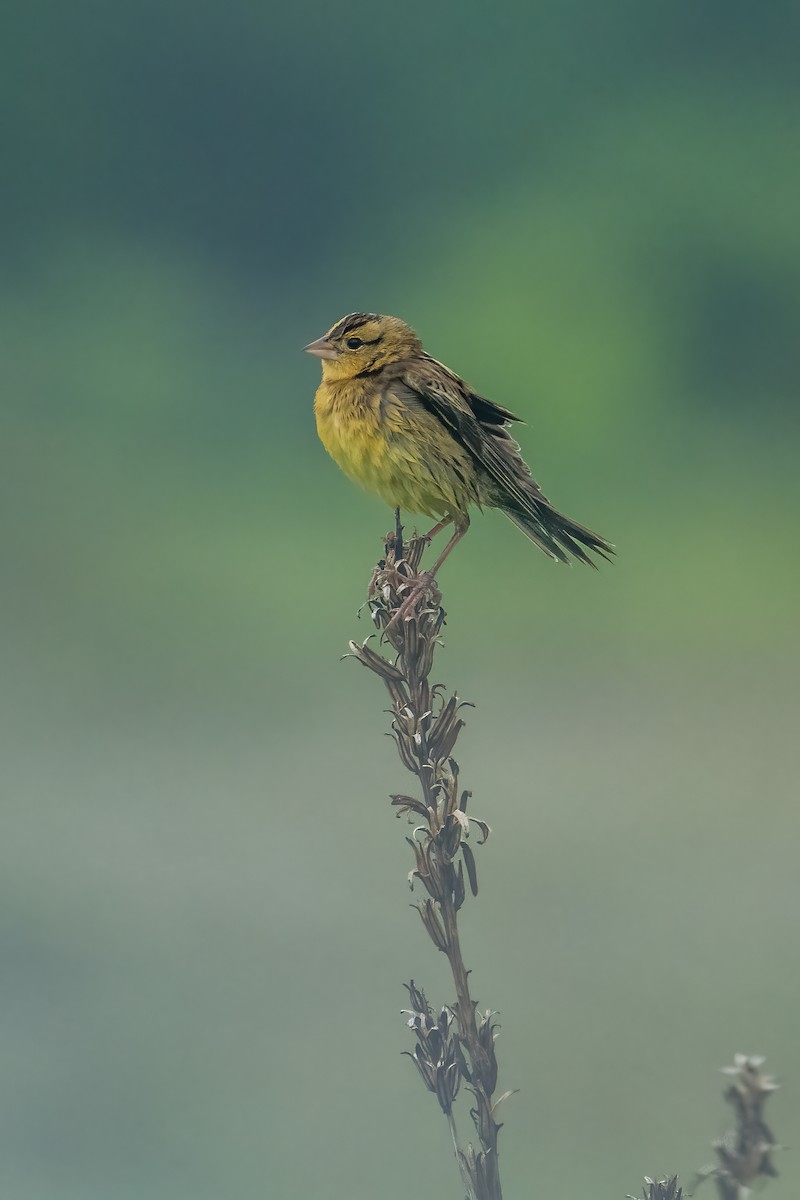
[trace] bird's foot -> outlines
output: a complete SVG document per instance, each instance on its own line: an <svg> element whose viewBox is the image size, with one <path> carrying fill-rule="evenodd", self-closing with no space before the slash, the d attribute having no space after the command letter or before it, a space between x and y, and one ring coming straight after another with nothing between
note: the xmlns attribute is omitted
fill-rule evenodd
<svg viewBox="0 0 800 1200"><path fill-rule="evenodd" d="M435 575L431 570L418 573L408 585L408 590L401 603L385 627L384 632L388 632L401 624L421 615L425 612L432 612L437 613L440 609L441 595L436 584Z"/></svg>

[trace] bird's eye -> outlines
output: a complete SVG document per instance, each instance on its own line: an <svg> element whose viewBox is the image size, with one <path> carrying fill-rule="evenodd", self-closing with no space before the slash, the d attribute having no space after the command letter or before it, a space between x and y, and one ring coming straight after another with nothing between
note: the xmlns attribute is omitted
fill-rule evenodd
<svg viewBox="0 0 800 1200"><path fill-rule="evenodd" d="M360 348L363 344L361 339L357 337L352 337L347 340L347 347L353 350Z"/></svg>

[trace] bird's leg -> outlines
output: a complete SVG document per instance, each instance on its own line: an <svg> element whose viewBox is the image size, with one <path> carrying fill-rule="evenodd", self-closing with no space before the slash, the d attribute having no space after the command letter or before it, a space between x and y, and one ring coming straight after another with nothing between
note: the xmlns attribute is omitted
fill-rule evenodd
<svg viewBox="0 0 800 1200"><path fill-rule="evenodd" d="M452 514L449 514L437 523L427 534L423 535L425 541L430 542L443 529L447 527L453 520Z"/></svg>
<svg viewBox="0 0 800 1200"><path fill-rule="evenodd" d="M469 529L470 521L468 515L464 514L457 519L455 531L431 570L422 574L432 580L450 553ZM455 518L451 516L444 522L440 522L437 530Z"/></svg>
<svg viewBox="0 0 800 1200"><path fill-rule="evenodd" d="M408 594L389 623L387 628L396 622L408 619L413 613L419 601L435 578L438 571L448 556L468 530L470 522L467 514L453 515L440 525L449 523L452 519L456 526L455 531L431 570L422 572L416 578Z"/></svg>
<svg viewBox="0 0 800 1200"><path fill-rule="evenodd" d="M400 508L398 505L395 510L395 562L399 561L403 556L403 527L401 523Z"/></svg>

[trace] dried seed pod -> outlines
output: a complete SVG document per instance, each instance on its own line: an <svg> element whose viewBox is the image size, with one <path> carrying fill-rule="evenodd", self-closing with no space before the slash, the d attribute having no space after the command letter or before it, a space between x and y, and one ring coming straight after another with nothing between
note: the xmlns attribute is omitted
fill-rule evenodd
<svg viewBox="0 0 800 1200"><path fill-rule="evenodd" d="M423 924L437 949L446 953L448 948L447 936L435 906L435 902L431 899L427 899L420 904L415 906L420 914Z"/></svg>

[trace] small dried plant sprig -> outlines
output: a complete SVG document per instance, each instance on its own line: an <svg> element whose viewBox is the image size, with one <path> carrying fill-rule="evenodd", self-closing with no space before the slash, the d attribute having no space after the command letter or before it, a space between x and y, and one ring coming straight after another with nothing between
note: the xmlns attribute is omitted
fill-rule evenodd
<svg viewBox="0 0 800 1200"><path fill-rule="evenodd" d="M767 1099L779 1086L772 1077L761 1072L764 1057L735 1054L733 1066L722 1068L722 1073L731 1077L732 1081L725 1091L725 1099L734 1107L736 1125L713 1144L719 1162L698 1173L698 1182L710 1177L715 1180L720 1200L743 1200L758 1180L779 1175L772 1160L773 1152L780 1148L764 1120L763 1111Z"/></svg>
<svg viewBox="0 0 800 1200"><path fill-rule="evenodd" d="M657 1181L645 1176L645 1184L642 1195L644 1200L683 1200L684 1195L683 1190L679 1185L677 1175ZM637 1198L629 1196L626 1200L637 1200Z"/></svg>
<svg viewBox="0 0 800 1200"><path fill-rule="evenodd" d="M393 653L391 661L368 644L349 643L351 654L382 679L390 696L393 735L402 764L416 777L420 795L392 794L391 801L399 816L406 814L417 824L408 840L415 860L408 882L421 884L427 894L415 906L430 940L448 959L457 995L453 1004L434 1013L421 989L409 984L409 1025L417 1037L412 1057L427 1089L434 1094L448 1121L462 1180L469 1200L502 1200L497 1147L500 1126L494 1118L502 1097L495 1099L498 1068L495 1054L496 1024L492 1011L479 1014L471 995L459 939L458 916L468 891L477 896L478 886L475 856L467 840L474 829L481 845L491 832L485 822L466 814L471 793L460 786L458 765L452 754L464 721L460 714L464 706L456 693L448 698L442 685L428 681L445 616L437 583L418 569L428 539L416 536L404 544L399 519L396 530L386 538L385 554L374 570L367 599L373 621ZM452 1107L462 1083L471 1091L475 1101L471 1111L480 1147L459 1148ZM411 613L398 613L412 588L419 594Z"/></svg>
<svg viewBox="0 0 800 1200"><path fill-rule="evenodd" d="M779 1087L772 1077L761 1072L764 1058L735 1054L733 1066L722 1068L722 1073L732 1077L732 1083L726 1088L725 1097L733 1106L736 1114L736 1126L713 1143L719 1162L697 1171L694 1182L696 1186L709 1178L714 1178L720 1200L746 1200L755 1184L778 1174L772 1159L773 1152L779 1148L763 1118L763 1109L768 1096ZM644 1200L682 1200L684 1193L678 1185L678 1176L657 1181L645 1176Z"/></svg>

